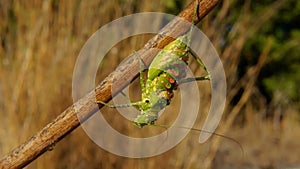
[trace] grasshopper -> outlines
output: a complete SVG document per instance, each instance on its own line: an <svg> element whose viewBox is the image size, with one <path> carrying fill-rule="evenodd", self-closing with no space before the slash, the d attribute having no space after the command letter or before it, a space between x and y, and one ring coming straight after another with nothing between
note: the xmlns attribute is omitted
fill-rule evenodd
<svg viewBox="0 0 300 169"><path fill-rule="evenodd" d="M102 104L109 107L114 108L119 108L132 106L136 107L140 110L140 114L134 119L134 124L140 128L147 125L153 125L158 118L158 113L171 103L171 99L174 97L174 92L180 84L192 81L190 80L192 79L186 78L186 68L188 64L189 55L190 53L197 62L208 74L207 76L196 78L192 80L210 80L210 76L205 66L199 58L189 51L189 47L194 23L194 19L193 17L192 21L192 25L188 33L179 37L170 43L161 50L154 59L150 65L148 71L146 82L144 80L142 73L143 67L143 63L140 57L138 56L140 63L140 83L142 90L142 97L141 101L136 102L128 104L115 105L111 105L101 101L95 102L98 104ZM194 10L194 17L196 16L199 6L198 0L196 0L196 6Z"/></svg>

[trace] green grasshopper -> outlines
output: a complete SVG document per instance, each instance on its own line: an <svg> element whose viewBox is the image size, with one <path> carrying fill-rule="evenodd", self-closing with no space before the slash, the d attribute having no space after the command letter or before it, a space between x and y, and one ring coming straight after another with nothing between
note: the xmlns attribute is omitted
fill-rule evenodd
<svg viewBox="0 0 300 169"><path fill-rule="evenodd" d="M143 66L142 60L138 56L140 63L140 83L142 90L142 100L134 103L118 105L110 105L105 103L101 101L97 101L97 104L102 104L109 107L114 108L119 108L133 106L138 108L141 113L136 117L134 121L135 125L141 128L147 125L153 125L158 118L158 113L170 104L172 97L173 99L174 92L180 84L192 81L186 77L186 68L188 64L189 54L190 52L193 57L199 64L208 74L207 76L196 78L192 80L210 80L210 76L205 66L199 58L189 51L189 47L194 23L194 18L193 18L192 22L192 26L187 34L179 37L170 43L161 50L154 59L150 65L147 76L146 83L145 82L142 74ZM196 16L199 4L198 0L196 0L196 6L194 10L194 16Z"/></svg>

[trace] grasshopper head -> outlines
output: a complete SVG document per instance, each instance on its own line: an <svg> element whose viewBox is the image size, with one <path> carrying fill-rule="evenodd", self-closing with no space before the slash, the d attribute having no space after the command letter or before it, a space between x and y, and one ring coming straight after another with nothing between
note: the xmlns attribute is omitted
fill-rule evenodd
<svg viewBox="0 0 300 169"><path fill-rule="evenodd" d="M143 112L142 114L138 115L136 119L135 118L134 123L137 127L142 128L144 126L149 125L153 125L154 123L157 119L157 113L149 112Z"/></svg>
<svg viewBox="0 0 300 169"><path fill-rule="evenodd" d="M149 125L153 125L154 123L158 118L158 112L159 112L165 108L169 103L171 99L173 96L173 92L162 90L164 91L156 91L150 92L149 96L144 98L143 100L143 104L140 105L141 114L140 114L136 117L134 121L135 125L141 128L144 126Z"/></svg>

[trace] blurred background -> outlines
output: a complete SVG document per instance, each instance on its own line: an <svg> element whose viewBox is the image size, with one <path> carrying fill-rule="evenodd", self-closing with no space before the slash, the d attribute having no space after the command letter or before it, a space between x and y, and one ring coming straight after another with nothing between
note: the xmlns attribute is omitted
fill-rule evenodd
<svg viewBox="0 0 300 169"><path fill-rule="evenodd" d="M135 159L116 156L100 148L88 138L80 126L58 143L52 151L47 152L26 167L31 169L54 168L132 168L230 168L257 168L261 169L300 168L300 122L299 117L300 101L300 26L299 22L300 12L300 1L296 0L247 0L243 1L233 0L223 0L199 25L200 29L205 33L214 45L221 58L225 70L227 81L227 98L225 111L221 122L216 133L232 138L241 144L243 152L234 141L218 136L213 136L203 144L198 143L199 131L193 131L179 144L172 149L162 154L151 158ZM56 0L34 1L12 1L0 0L0 153L2 157L41 129L63 111L72 104L72 74L75 62L80 51L86 41L97 29L113 20L126 15L139 12L162 12L176 15L192 0L165 0L139 1L134 0L88 1L72 0L60 1ZM144 35L126 39L115 46L107 55L99 68L97 82L106 77L129 54L143 46L152 35ZM116 113L112 109L105 108L105 117L115 128L129 135L133 132L151 133L160 132L166 130L161 128L152 126L142 130L137 128ZM210 89L209 82L198 82L202 99L200 113L194 128L201 128L210 104ZM157 124L168 124L177 117L175 113L160 119ZM175 94L174 102L167 109L172 112L179 110ZM140 95L132 94L129 96L138 100ZM139 87L139 83L132 83L131 88ZM198 70L197 65L192 63L192 70Z"/></svg>

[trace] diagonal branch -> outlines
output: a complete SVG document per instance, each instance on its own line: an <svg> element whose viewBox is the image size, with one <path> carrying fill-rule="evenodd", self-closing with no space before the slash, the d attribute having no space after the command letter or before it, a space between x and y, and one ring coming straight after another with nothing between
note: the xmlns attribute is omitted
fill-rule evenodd
<svg viewBox="0 0 300 169"><path fill-rule="evenodd" d="M123 65L113 72L96 87L97 88L72 105L63 112L55 119L46 126L40 131L1 159L0 160L0 164L1 168L20 168L26 166L45 152L53 149L55 144L75 129L80 125L78 118L86 120L94 114L99 108L97 104L95 104L95 98L102 101L106 101L110 100L112 96L111 91L112 81L119 88L115 91L119 91L128 85L126 81L138 75L139 66L137 58L131 55ZM148 50L152 48L162 48L172 40L170 37L177 37L185 33L189 29L189 25L183 24L178 19L174 19L161 30L166 37L160 34L149 40L139 54L144 60L146 64L149 64L156 55L158 51ZM198 12L198 16L193 22L197 23L215 7L220 0L202 0L200 4L201 8ZM192 20L195 3L194 1L178 15L180 17L190 22Z"/></svg>

